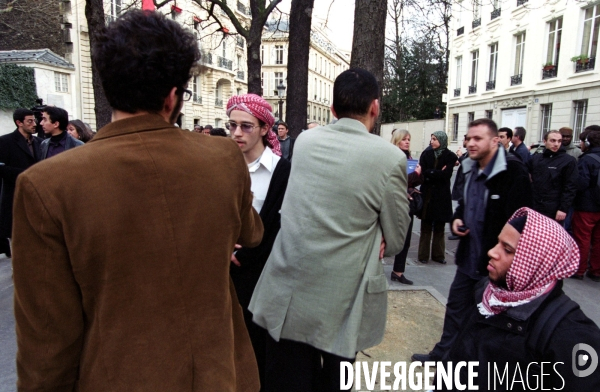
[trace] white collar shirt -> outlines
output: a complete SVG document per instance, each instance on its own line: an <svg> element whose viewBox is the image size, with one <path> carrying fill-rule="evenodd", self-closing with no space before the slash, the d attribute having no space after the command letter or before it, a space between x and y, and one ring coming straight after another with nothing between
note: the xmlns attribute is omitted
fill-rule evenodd
<svg viewBox="0 0 600 392"><path fill-rule="evenodd" d="M280 157L273 153L269 147L266 147L262 155L255 161L249 164L248 164L251 180L251 190L253 194L253 202L252 204L256 211L260 213L266 198L273 173Z"/></svg>

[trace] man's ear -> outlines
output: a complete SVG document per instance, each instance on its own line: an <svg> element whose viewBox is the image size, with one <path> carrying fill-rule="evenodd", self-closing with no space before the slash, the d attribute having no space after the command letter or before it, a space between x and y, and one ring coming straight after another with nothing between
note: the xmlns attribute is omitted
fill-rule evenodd
<svg viewBox="0 0 600 392"><path fill-rule="evenodd" d="M339 117L338 117L333 105L331 105L330 109L334 117L339 119ZM310 119L307 120L310 121Z"/></svg>
<svg viewBox="0 0 600 392"><path fill-rule="evenodd" d="M369 113L372 117L377 118L378 118L380 109L379 99L375 99L371 104L369 111Z"/></svg>
<svg viewBox="0 0 600 392"><path fill-rule="evenodd" d="M167 115L168 116L172 113L177 104L177 87L173 87L168 96L165 98L163 106L163 110Z"/></svg>

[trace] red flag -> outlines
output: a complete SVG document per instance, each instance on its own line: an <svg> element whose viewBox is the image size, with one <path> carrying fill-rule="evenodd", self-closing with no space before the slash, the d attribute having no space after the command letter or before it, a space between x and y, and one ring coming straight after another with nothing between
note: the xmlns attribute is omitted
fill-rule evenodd
<svg viewBox="0 0 600 392"><path fill-rule="evenodd" d="M153 0L142 0L142 10L147 10L154 11L155 9L155 8Z"/></svg>

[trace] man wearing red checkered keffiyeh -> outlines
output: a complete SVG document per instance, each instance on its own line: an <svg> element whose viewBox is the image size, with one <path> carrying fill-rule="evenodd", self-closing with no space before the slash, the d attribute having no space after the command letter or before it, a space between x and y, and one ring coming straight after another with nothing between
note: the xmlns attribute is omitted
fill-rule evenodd
<svg viewBox="0 0 600 392"><path fill-rule="evenodd" d="M571 276L577 269L579 257L579 250L575 242L562 227L552 220L528 208L522 208L514 213L500 236L498 245L488 253L491 258L488 268L490 275L490 281L484 293L482 302L478 305L480 313L486 317L503 312L508 308L518 306L529 302L551 291L559 280ZM514 258L508 268L502 268L501 255L508 247ZM514 234L519 233L518 244L503 243L503 236L506 232Z"/></svg>

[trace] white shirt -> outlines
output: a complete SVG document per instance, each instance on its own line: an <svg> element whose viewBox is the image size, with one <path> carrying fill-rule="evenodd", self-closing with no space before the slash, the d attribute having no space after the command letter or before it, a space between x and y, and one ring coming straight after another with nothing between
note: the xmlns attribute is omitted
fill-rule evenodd
<svg viewBox="0 0 600 392"><path fill-rule="evenodd" d="M269 147L266 147L262 155L255 161L249 164L248 164L251 180L251 190L253 194L253 202L252 204L255 210L260 213L266 197L273 172L280 158L279 156L275 155Z"/></svg>

